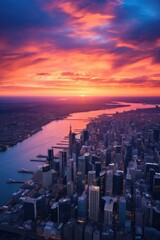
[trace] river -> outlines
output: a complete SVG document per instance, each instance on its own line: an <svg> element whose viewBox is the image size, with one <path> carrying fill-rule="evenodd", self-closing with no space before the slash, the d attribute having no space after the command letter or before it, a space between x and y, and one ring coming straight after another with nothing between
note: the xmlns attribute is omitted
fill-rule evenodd
<svg viewBox="0 0 160 240"><path fill-rule="evenodd" d="M113 114L118 111L120 112L137 109L138 108L146 108L155 106L153 105L144 105L140 103L128 103L131 105L128 107L123 107L111 109L91 111L87 112L74 113L65 119L56 121L53 121L46 125L42 127L42 130L20 143L4 152L0 152L0 206L2 206L20 186L19 184L7 184L6 181L11 178L11 179L22 180L22 181L30 179L32 177L29 174L17 173L17 170L20 170L21 168L25 168L29 170L36 170L38 165L42 163L35 162L31 162L30 159L36 159L36 155L41 154L47 155L47 149L54 146L62 140L67 134L68 136L70 124L72 126L72 130L79 129L83 129L89 121L89 119L97 116L104 113L109 114ZM54 151L56 154L58 151L56 148ZM128 104L127 102L122 104Z"/></svg>

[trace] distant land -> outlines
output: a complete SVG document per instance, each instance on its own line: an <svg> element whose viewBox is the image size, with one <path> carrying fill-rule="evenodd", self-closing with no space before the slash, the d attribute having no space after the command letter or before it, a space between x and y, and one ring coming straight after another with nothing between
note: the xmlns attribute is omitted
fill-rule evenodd
<svg viewBox="0 0 160 240"><path fill-rule="evenodd" d="M0 151L5 151L9 147L11 147L31 136L42 129L42 125L43 126L52 121L62 119L66 117L72 113L90 111L98 110L115 108L119 107L128 106L128 102L141 102L145 104L160 104L160 97L142 98L136 98L132 97L128 98L116 97L118 98L100 97L0 97ZM122 104L117 102L126 102L126 104Z"/></svg>

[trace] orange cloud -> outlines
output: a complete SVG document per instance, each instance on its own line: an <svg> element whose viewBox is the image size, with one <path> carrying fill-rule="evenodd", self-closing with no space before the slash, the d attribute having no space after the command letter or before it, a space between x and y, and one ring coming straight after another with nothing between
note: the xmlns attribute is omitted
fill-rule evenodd
<svg viewBox="0 0 160 240"><path fill-rule="evenodd" d="M76 1L74 2L61 0L57 1L47 1L36 3L25 2L28 10L24 18L19 10L24 7L21 4L15 11L17 18L13 19L13 16L6 6L6 25L2 26L0 21L1 32L0 41L0 66L1 70L0 83L0 95L82 95L145 95L159 95L160 89L160 78L159 74L160 52L159 30L156 24L157 19L147 19L142 17L138 5L134 12L128 3L122 4L121 0L105 1ZM38 17L27 18L27 14L32 8L32 3ZM147 26L153 27L153 34L150 34L147 30ZM0 12L2 16L4 13Z"/></svg>

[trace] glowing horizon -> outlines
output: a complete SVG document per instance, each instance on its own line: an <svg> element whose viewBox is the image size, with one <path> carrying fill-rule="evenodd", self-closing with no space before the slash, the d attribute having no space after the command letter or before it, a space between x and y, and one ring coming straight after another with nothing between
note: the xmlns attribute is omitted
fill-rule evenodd
<svg viewBox="0 0 160 240"><path fill-rule="evenodd" d="M83 96L160 96L160 30L159 25L160 17L159 13L160 9L160 2L157 0L142 0L141 2L133 0L128 1L118 0L78 0L74 2L67 0L54 1L50 0L43 1L39 0L32 1L24 0L20 1L16 0L1 0L0 5L0 28L1 32L0 39L0 66L1 70L0 81L0 96Z"/></svg>

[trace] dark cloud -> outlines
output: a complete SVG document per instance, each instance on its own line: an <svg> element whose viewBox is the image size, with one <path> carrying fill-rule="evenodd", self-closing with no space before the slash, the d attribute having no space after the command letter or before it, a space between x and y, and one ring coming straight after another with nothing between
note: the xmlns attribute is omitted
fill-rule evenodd
<svg viewBox="0 0 160 240"><path fill-rule="evenodd" d="M51 16L50 14L49 14L42 9L39 0L8 0L1 0L0 3L0 29L3 30L10 29L14 30L18 29L18 30L22 29L44 27L56 26L60 26L64 24L67 19L68 15L60 10L61 9L55 9Z"/></svg>
<svg viewBox="0 0 160 240"><path fill-rule="evenodd" d="M125 41L130 42L136 44L150 43L155 42L160 38L160 17L159 19L149 20L146 21L135 25L136 26L132 26L132 28L128 29L128 31L123 34L122 39Z"/></svg>
<svg viewBox="0 0 160 240"><path fill-rule="evenodd" d="M13 52L11 53L6 51L2 51L0 54L1 58L2 61L9 60L13 61L27 58L31 57L36 55L36 52L29 52L19 53Z"/></svg>
<svg viewBox="0 0 160 240"><path fill-rule="evenodd" d="M1 77L2 75L3 70L8 70L12 68L13 66L13 64L17 63L21 63L23 60L23 64L21 64L23 67L23 65L27 66L34 63L31 63L31 59L34 58L35 58L36 54L35 52L26 52L20 53L16 52L10 53L6 51L7 52L3 51L2 52L0 55L0 65L2 69L1 70ZM20 66L20 64L18 64L19 68Z"/></svg>
<svg viewBox="0 0 160 240"><path fill-rule="evenodd" d="M149 51L146 52L145 50L130 48L132 47L122 47L112 46L111 48L107 49L107 53L111 54L115 56L115 58L113 62L113 68L119 68L125 65L129 65L136 62L141 60L144 59L149 58L151 56L151 52Z"/></svg>
<svg viewBox="0 0 160 240"><path fill-rule="evenodd" d="M109 81L112 83L113 85L113 83L118 85L121 86L118 84L122 84L122 86L127 86L127 85L131 86L135 86L152 87L160 86L160 81L159 79L155 80L152 79L152 76L138 76L140 77L132 78L125 78L117 80L113 79Z"/></svg>
<svg viewBox="0 0 160 240"><path fill-rule="evenodd" d="M11 90L26 91L24 92L30 91L30 92L42 90L42 91L47 90L65 90L66 88L66 86L54 85L49 85L48 83L48 86L34 86L36 87L32 86L33 87L27 86L21 86L17 85L13 86L14 85L1 86L1 89L7 90ZM71 87L67 88L70 90L73 90L74 92L75 89ZM27 82L25 79L23 82Z"/></svg>
<svg viewBox="0 0 160 240"><path fill-rule="evenodd" d="M43 42L50 39L51 36L50 33L60 29L65 29L65 27L72 19L71 15L64 12L58 7L54 9L55 10L50 13L41 7L43 7L42 1L40 0L0 0L0 39L6 42L9 47L17 47L17 48L21 46L26 45L32 42Z"/></svg>
<svg viewBox="0 0 160 240"><path fill-rule="evenodd" d="M154 48L152 52L153 52L152 57L153 55L153 63L155 63L160 64L160 47L156 47L158 48Z"/></svg>
<svg viewBox="0 0 160 240"><path fill-rule="evenodd" d="M139 76L141 77L131 78L133 79L129 78L121 79L117 82L123 83L122 84L137 85L142 85L148 83L148 77L146 76Z"/></svg>
<svg viewBox="0 0 160 240"><path fill-rule="evenodd" d="M153 82L152 80L152 86L155 87L160 87L160 80L157 80Z"/></svg>
<svg viewBox="0 0 160 240"><path fill-rule="evenodd" d="M62 34L52 34L52 38L51 36L49 42L53 44L56 48L66 50L77 49L81 50L83 47L83 49L88 48L86 47L90 44L89 43L86 39L79 38L76 36L71 36L67 35L60 33Z"/></svg>
<svg viewBox="0 0 160 240"><path fill-rule="evenodd" d="M36 74L39 76L50 76L52 74L44 72L40 72Z"/></svg>
<svg viewBox="0 0 160 240"><path fill-rule="evenodd" d="M111 6L112 7L118 4L118 6L121 2L121 0L78 0L73 3L79 10L82 10L94 13L98 13L105 14L109 13L109 10L111 10Z"/></svg>
<svg viewBox="0 0 160 240"><path fill-rule="evenodd" d="M140 44L153 42L157 41L160 37L160 17L159 13L160 9L160 1L154 0L155 1L148 0L136 1L130 0L132 1L126 2L120 6L116 7L114 11L115 17L112 23L112 24L111 28L115 29L116 31L118 30L119 37L124 41L126 42L130 42L134 44Z"/></svg>
<svg viewBox="0 0 160 240"><path fill-rule="evenodd" d="M62 72L61 75L64 76L74 76L76 74L73 72Z"/></svg>
<svg viewBox="0 0 160 240"><path fill-rule="evenodd" d="M47 58L38 58L34 59L30 64L32 64L30 65L35 64L48 60Z"/></svg>
<svg viewBox="0 0 160 240"><path fill-rule="evenodd" d="M152 77L156 77L160 78L160 73L156 73L152 75Z"/></svg>

